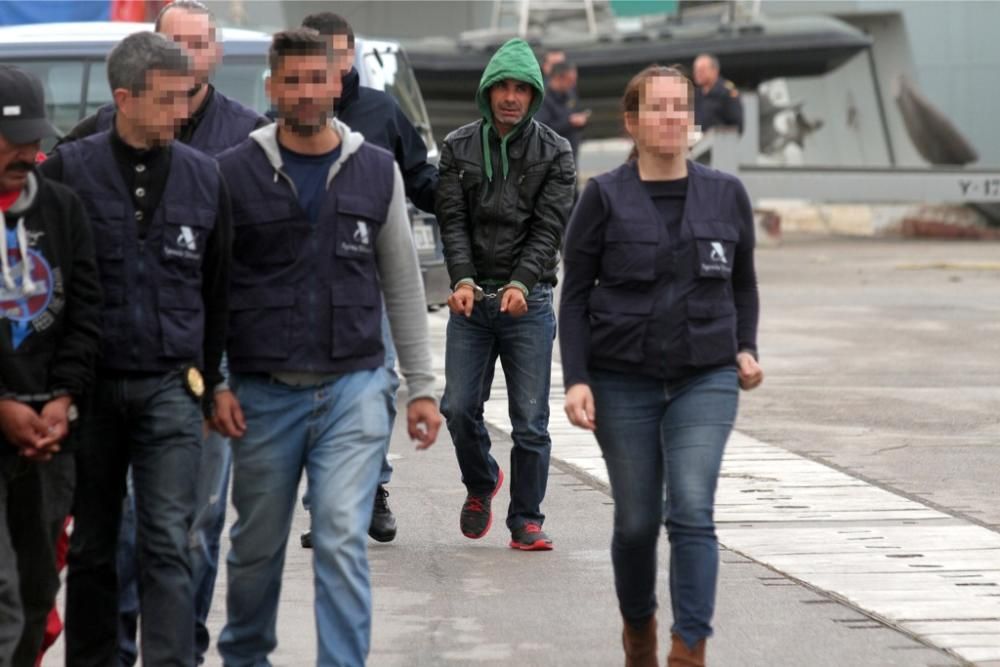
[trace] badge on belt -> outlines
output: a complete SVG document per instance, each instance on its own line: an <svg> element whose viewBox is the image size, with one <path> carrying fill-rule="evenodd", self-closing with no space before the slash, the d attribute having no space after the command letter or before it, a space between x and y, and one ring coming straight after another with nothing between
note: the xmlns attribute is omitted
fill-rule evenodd
<svg viewBox="0 0 1000 667"><path fill-rule="evenodd" d="M197 400L201 400L205 392L205 386L203 377L198 368L191 366L184 369L184 377L185 387L189 394Z"/></svg>

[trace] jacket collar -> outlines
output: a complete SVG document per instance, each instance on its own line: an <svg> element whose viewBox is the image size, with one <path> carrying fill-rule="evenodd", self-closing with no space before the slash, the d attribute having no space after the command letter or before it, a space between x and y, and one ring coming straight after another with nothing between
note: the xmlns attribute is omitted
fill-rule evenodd
<svg viewBox="0 0 1000 667"><path fill-rule="evenodd" d="M335 110L339 113L343 112L344 110L358 99L360 95L360 76L356 68L352 67L350 71L342 77L342 93L335 106Z"/></svg>
<svg viewBox="0 0 1000 667"><path fill-rule="evenodd" d="M351 130L347 125L335 118L331 118L330 123L334 130L341 137L341 153L339 157L331 167L327 180L327 186L348 159L361 148L365 141L362 134ZM281 172L283 164L277 136L279 122L275 122L264 126L252 132L249 136L263 151L273 169L277 172Z"/></svg>

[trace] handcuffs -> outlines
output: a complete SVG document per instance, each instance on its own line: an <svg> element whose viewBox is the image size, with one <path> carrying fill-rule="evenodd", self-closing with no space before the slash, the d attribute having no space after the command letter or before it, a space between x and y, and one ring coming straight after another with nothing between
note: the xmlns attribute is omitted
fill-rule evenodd
<svg viewBox="0 0 1000 667"><path fill-rule="evenodd" d="M508 284L501 287L494 293L489 293L476 283L464 282L457 287L461 287L467 285L472 287L474 292L474 301L478 302L484 299L495 299L502 296L502 294L506 289L513 288L523 292L520 288L515 285Z"/></svg>

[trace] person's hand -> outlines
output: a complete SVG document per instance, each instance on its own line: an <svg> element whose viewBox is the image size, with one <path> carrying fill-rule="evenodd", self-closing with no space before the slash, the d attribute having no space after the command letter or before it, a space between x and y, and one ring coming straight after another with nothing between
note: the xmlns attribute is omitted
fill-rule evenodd
<svg viewBox="0 0 1000 667"><path fill-rule="evenodd" d="M506 313L515 318L522 316L528 312L528 306L524 294L521 289L512 286L503 290L500 309L500 312Z"/></svg>
<svg viewBox="0 0 1000 667"><path fill-rule="evenodd" d="M748 352L740 352L737 356L739 382L742 389L749 391L757 387L762 383L764 376L763 371L755 358Z"/></svg>
<svg viewBox="0 0 1000 667"><path fill-rule="evenodd" d="M49 438L48 424L30 406L12 399L0 400L0 428L6 440L12 445L18 448L20 454L30 458L44 460L52 455L45 457L45 443Z"/></svg>
<svg viewBox="0 0 1000 667"><path fill-rule="evenodd" d="M589 114L585 112L578 112L570 114L569 119L570 124L575 128L582 128L586 126L589 119Z"/></svg>
<svg viewBox="0 0 1000 667"><path fill-rule="evenodd" d="M417 449L423 450L429 448L436 440L442 422L442 418L435 402L429 398L418 398L409 403L407 410L407 417L408 433L410 438L418 442Z"/></svg>
<svg viewBox="0 0 1000 667"><path fill-rule="evenodd" d="M47 438L41 443L41 447L47 447L57 443L61 443L69 434L69 413L72 402L71 396L62 396L48 402L43 408L40 416L46 426Z"/></svg>
<svg viewBox="0 0 1000 667"><path fill-rule="evenodd" d="M225 390L214 393L214 410L212 425L215 430L227 438L242 438L246 432L246 422L239 402L232 390Z"/></svg>
<svg viewBox="0 0 1000 667"><path fill-rule="evenodd" d="M596 427L594 398L590 386L581 382L570 387L566 394L564 408L567 416L573 425L586 430L594 431Z"/></svg>
<svg viewBox="0 0 1000 667"><path fill-rule="evenodd" d="M475 302L475 294L473 286L466 283L458 286L448 300L448 305L452 312L458 315L463 315L467 318L471 316Z"/></svg>

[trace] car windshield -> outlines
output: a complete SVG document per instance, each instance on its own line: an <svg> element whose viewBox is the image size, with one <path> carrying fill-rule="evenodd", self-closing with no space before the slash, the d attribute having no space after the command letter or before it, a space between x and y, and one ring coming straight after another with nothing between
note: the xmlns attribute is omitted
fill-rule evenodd
<svg viewBox="0 0 1000 667"><path fill-rule="evenodd" d="M373 82L381 84L385 92L395 98L406 116L417 129L428 146L433 144L430 123L413 69L402 52L386 49L377 51L373 50L365 54L365 66Z"/></svg>

